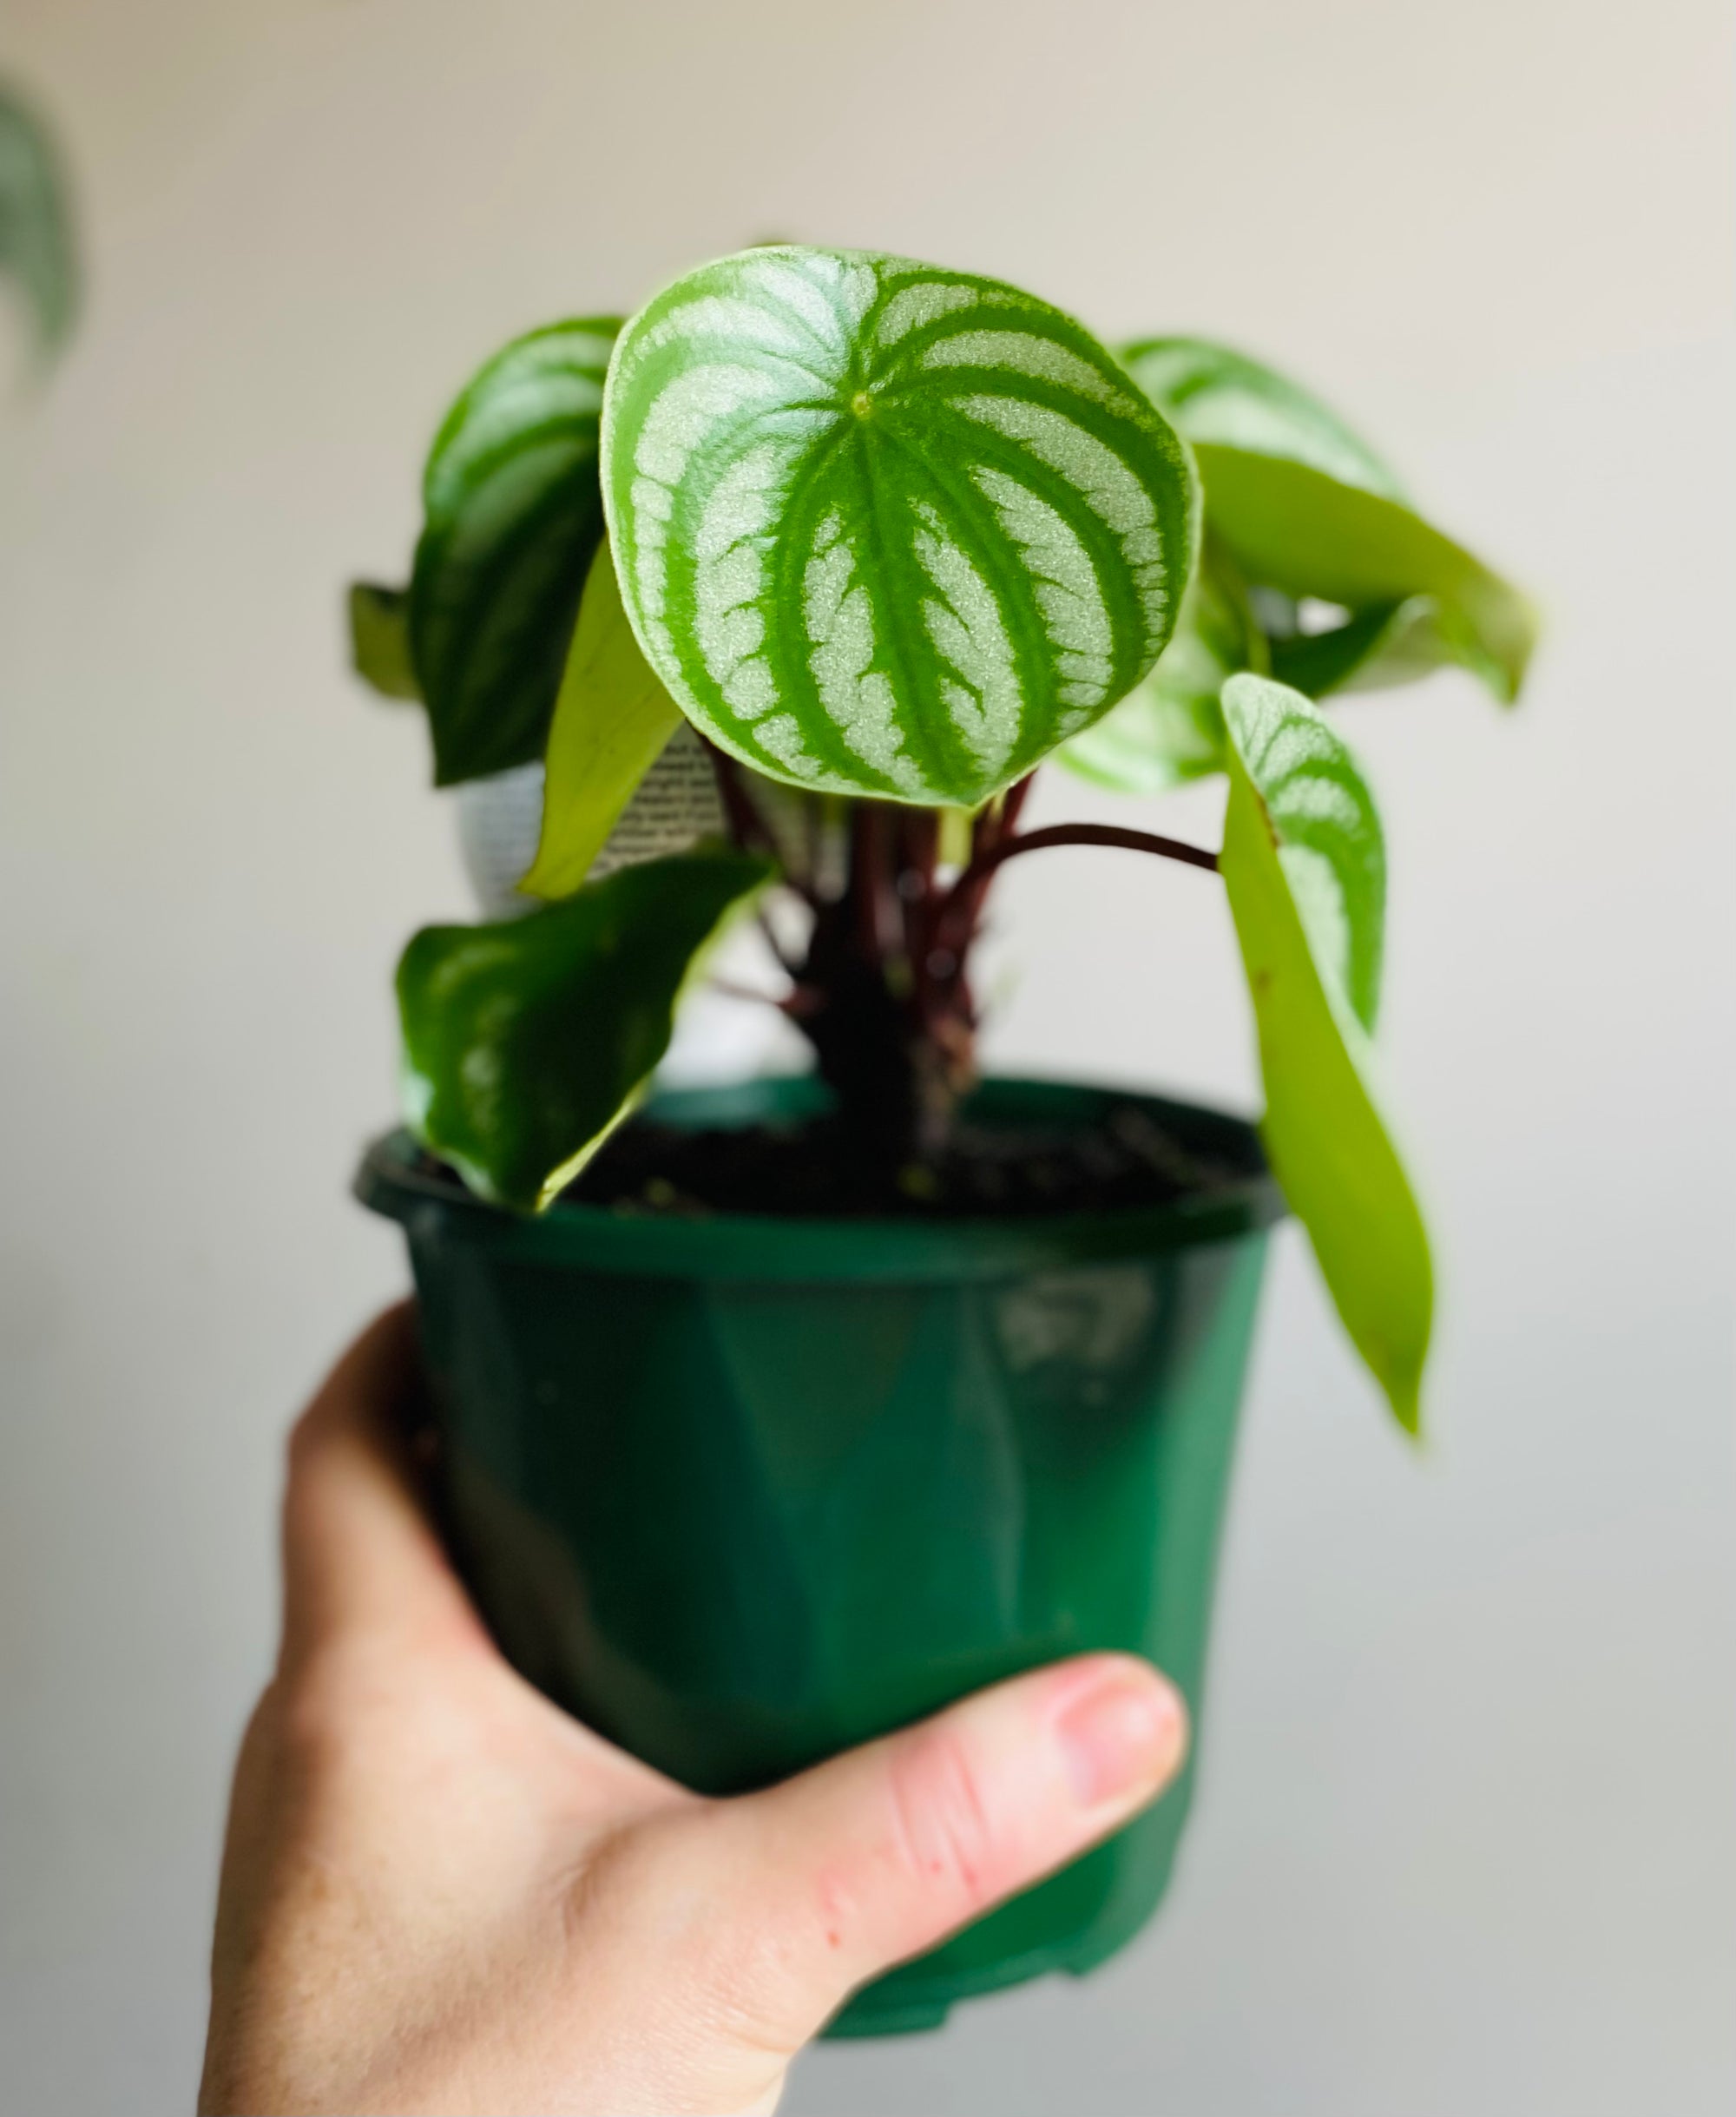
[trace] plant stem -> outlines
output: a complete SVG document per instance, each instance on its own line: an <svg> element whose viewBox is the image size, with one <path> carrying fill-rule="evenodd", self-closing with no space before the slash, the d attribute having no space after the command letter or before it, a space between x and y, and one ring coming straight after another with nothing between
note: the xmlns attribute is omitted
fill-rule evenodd
<svg viewBox="0 0 1736 2117"><path fill-rule="evenodd" d="M707 738L703 738L711 757L714 775L731 838L743 851L766 854L778 863L785 883L812 906L816 903L812 877L794 874L774 833L753 800L739 761Z"/></svg>
<svg viewBox="0 0 1736 2117"><path fill-rule="evenodd" d="M1029 774L976 819L969 859L948 885L938 880L939 819L930 811L867 799L848 805L845 870L837 891L825 891L820 871L818 811L811 811L800 831L808 872L797 876L750 792L751 777L714 746L713 755L731 835L744 848L771 852L813 916L802 959L790 963L776 950L793 988L781 1004L813 1046L821 1075L834 1092L851 1187L871 1210L894 1196L913 1164L932 1164L944 1150L957 1101L972 1083L977 1020L966 966L993 878L1006 861L1027 851L1060 845L1095 845L1141 851L1211 870L1218 865L1213 853L1155 834L1104 825L1061 825L1018 834L1016 825L1032 785Z"/></svg>
<svg viewBox="0 0 1736 2117"><path fill-rule="evenodd" d="M1035 772L1016 782L978 816L972 829L971 856L948 893L934 906L917 958L918 982L932 1009L937 1002L943 1011L950 996L974 1029L974 1016L964 976L966 957L976 937L996 863L989 856L1009 839L1033 787ZM950 957L950 963L937 963L937 957Z"/></svg>
<svg viewBox="0 0 1736 2117"><path fill-rule="evenodd" d="M1219 863L1215 853L1161 835L1112 825L1077 824L1049 826L1019 835L1003 835L976 852L939 904L932 927L931 950L959 958L972 933L982 893L991 875L1008 860L1029 851L1059 846L1101 846L1143 851L1216 872Z"/></svg>

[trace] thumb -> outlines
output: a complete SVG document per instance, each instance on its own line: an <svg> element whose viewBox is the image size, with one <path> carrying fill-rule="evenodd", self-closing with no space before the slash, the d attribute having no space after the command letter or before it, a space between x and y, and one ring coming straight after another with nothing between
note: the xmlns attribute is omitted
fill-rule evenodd
<svg viewBox="0 0 1736 2117"><path fill-rule="evenodd" d="M1149 1664L1129 1656L1100 1653L1068 1661L993 1687L921 1724L826 1763L779 1787L727 1804L708 1833L727 1901L749 1907L764 1943L733 1954L750 1989L732 1993L733 2009L775 2048L794 2052L863 1981L936 1944L956 1929L1063 1864L1147 1805L1174 1775L1187 1746L1186 1709L1177 1692Z"/></svg>
<svg viewBox="0 0 1736 2117"><path fill-rule="evenodd" d="M296 1424L291 1437L283 1515L284 1659L290 1663L342 1633L483 1634L417 1496L404 1443L404 1430L424 1384L418 1355L413 1311L402 1303L377 1318L341 1358Z"/></svg>

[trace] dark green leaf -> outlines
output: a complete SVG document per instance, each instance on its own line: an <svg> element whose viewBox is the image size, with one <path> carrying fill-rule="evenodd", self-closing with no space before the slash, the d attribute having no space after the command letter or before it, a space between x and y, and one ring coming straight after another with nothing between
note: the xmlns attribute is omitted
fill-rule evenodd
<svg viewBox="0 0 1736 2117"><path fill-rule="evenodd" d="M569 1182L629 1108L667 1049L676 1003L696 963L731 914L771 878L770 863L728 851L701 849L626 868L530 916L493 925L427 927L411 939L398 970L406 1122L427 1149L451 1164L480 1197L521 1210L541 1210Z"/></svg>
<svg viewBox="0 0 1736 2117"><path fill-rule="evenodd" d="M358 581L351 585L347 601L354 671L382 695L397 700L419 700L421 694L409 651L407 591Z"/></svg>
<svg viewBox="0 0 1736 2117"><path fill-rule="evenodd" d="M753 768L799 786L934 805L976 805L1105 712L1152 666L1170 634L1197 541L1197 493L1190 464L1173 432L1096 341L1069 317L1011 286L889 256L788 247L750 251L689 273L624 328L611 373L604 422L604 489L623 599L647 657L694 725Z"/></svg>
<svg viewBox="0 0 1736 2117"><path fill-rule="evenodd" d="M1254 1008L1267 1106L1262 1132L1274 1172L1305 1229L1345 1325L1407 1430L1418 1430L1420 1386L1431 1326L1432 1273L1426 1233L1407 1178L1367 1084L1367 1038L1378 1002L1384 891L1384 850L1373 804L1349 753L1315 707L1298 694L1258 675L1239 674L1226 686L1222 701L1233 753L1221 865Z"/></svg>
<svg viewBox="0 0 1736 2117"><path fill-rule="evenodd" d="M50 356L63 345L76 319L79 294L77 258L64 171L49 131L41 115L13 89L0 83L0 274L11 279L24 296L42 354Z"/></svg>
<svg viewBox="0 0 1736 2117"><path fill-rule="evenodd" d="M418 545L411 590L410 632L414 666L430 713L437 785L450 785L540 758L561 680L588 567L603 530L598 476L598 437L603 382L618 319L588 318L552 325L516 340L483 367L457 401L436 439L424 474L425 525Z"/></svg>
<svg viewBox="0 0 1736 2117"><path fill-rule="evenodd" d="M561 897L582 884L628 803L682 721L681 714L641 653L623 612L608 541L603 542L593 560L549 733L542 832L536 862L519 886L532 895Z"/></svg>
<svg viewBox="0 0 1736 2117"><path fill-rule="evenodd" d="M1389 688L1416 680L1462 656L1443 631L1439 612L1432 597L1418 595L1397 603L1374 604L1351 615L1345 621L1312 634L1294 632L1268 641L1272 675L1316 700L1337 692Z"/></svg>

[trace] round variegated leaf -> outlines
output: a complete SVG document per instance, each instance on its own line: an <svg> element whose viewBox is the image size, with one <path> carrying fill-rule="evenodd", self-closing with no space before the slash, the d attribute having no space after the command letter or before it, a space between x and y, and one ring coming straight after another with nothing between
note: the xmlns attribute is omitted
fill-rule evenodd
<svg viewBox="0 0 1736 2117"><path fill-rule="evenodd" d="M1232 447L1302 463L1340 481L1397 501L1405 497L1395 474L1336 413L1294 382L1244 354L1194 337L1147 339L1127 347L1121 358L1142 390L1191 443Z"/></svg>
<svg viewBox="0 0 1736 2117"><path fill-rule="evenodd" d="M625 606L648 658L690 720L721 746L760 771L799 786L928 805L974 805L1009 783L1122 698L1157 659L1173 628L1197 542L1197 487L1185 448L1101 346L1069 317L1007 285L877 254L780 247L752 250L689 273L624 328L610 371L603 421L603 490Z"/></svg>
<svg viewBox="0 0 1736 2117"><path fill-rule="evenodd" d="M1151 795L1225 769L1225 733L1220 694L1228 677L1261 661L1263 652L1242 585L1208 538L1189 582L1174 633L1155 666L1128 697L1101 720L1069 740L1056 753L1056 760L1081 777L1115 791Z"/></svg>
<svg viewBox="0 0 1736 2117"><path fill-rule="evenodd" d="M410 600L410 641L418 680L430 714L437 785L454 785L541 757L589 562L603 532L598 474L599 422L606 369L619 320L589 318L549 326L512 342L480 370L457 401L435 441L424 476L425 524L418 549Z"/></svg>

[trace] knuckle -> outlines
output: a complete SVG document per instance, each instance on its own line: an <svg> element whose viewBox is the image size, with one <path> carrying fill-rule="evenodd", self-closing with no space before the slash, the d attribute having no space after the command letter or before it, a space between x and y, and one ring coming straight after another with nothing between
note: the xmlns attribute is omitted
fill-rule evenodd
<svg viewBox="0 0 1736 2117"><path fill-rule="evenodd" d="M889 1783L894 1851L900 1864L914 1879L968 1916L997 1894L1003 1858L983 1785L981 1765L960 1732L940 1724L917 1731L895 1746L890 1762Z"/></svg>
<svg viewBox="0 0 1736 2117"><path fill-rule="evenodd" d="M275 1681L273 1716L279 1739L287 1755L308 1770L337 1768L368 1743L370 1728L376 1723L382 1687L378 1670L370 1667L368 1659L338 1646L320 1646L299 1657Z"/></svg>
<svg viewBox="0 0 1736 2117"><path fill-rule="evenodd" d="M752 1897L754 1877L743 1866L743 1850L730 1804L697 1800L652 1822L628 1828L591 1848L582 1868L566 1884L569 1936L578 1940L588 1925L607 1927L621 1954L660 1964L661 1989L675 2004L687 2030L748 2053L770 2054L786 2061L819 2023L804 2006L806 1955L801 1934L789 1919L742 1915Z"/></svg>

